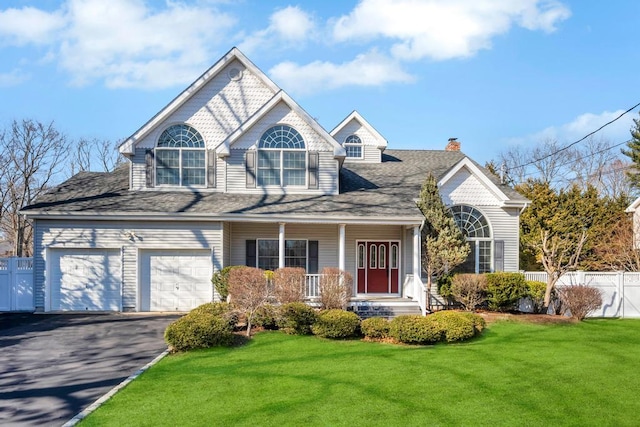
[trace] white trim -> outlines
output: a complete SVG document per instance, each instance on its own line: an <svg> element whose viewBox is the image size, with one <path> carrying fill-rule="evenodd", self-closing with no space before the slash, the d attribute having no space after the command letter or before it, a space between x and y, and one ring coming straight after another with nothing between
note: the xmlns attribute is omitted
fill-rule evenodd
<svg viewBox="0 0 640 427"><path fill-rule="evenodd" d="M422 223L424 217L410 216L385 217L387 216L373 217L343 216L332 218L320 215L316 216L299 215L261 214L225 214L221 215L196 213L159 213L137 212L119 213L111 215L104 214L75 212L71 213L56 212L24 214L28 217L34 219L61 219L68 220L72 219L85 220L116 221L136 220L157 221L165 221L169 219L185 221L207 221L222 222L226 221L237 222L256 222L261 223L276 222L318 224L338 224L343 223L347 225L396 225L413 226Z"/></svg>
<svg viewBox="0 0 640 427"><path fill-rule="evenodd" d="M119 146L119 152L124 155L129 156L135 154L135 146L137 142L143 139L154 129L164 121L187 101L193 97L197 92L216 76L230 63L235 60L239 61L243 66L255 75L270 89L275 93L281 89L270 79L241 52L238 48L234 47L177 96L166 106Z"/></svg>
<svg viewBox="0 0 640 427"><path fill-rule="evenodd" d="M502 204L508 204L514 206L520 206L525 204L525 202L519 202L510 200L508 196L483 173L468 157L464 157L445 174L438 182L438 187L442 187L462 169L465 168L473 175L490 191L491 191Z"/></svg>
<svg viewBox="0 0 640 427"><path fill-rule="evenodd" d="M374 137L380 141L380 143L377 147L383 151L388 146L388 141L363 117L355 110L354 110L333 129L328 133L333 137L345 127L350 121L354 120L358 122L362 126L370 132Z"/></svg>
<svg viewBox="0 0 640 427"><path fill-rule="evenodd" d="M244 134L255 125L268 113L282 101L293 111L298 115L333 148L334 158L339 159L341 162L346 156L346 152L342 146L301 107L284 91L280 90L254 114L242 124L222 142L216 147L216 151L220 152L219 156L229 155L231 148L238 138ZM291 126L287 123L279 123L284 124Z"/></svg>
<svg viewBox="0 0 640 427"><path fill-rule="evenodd" d="M346 267L346 224L338 224L338 242L339 244L338 261L339 270L344 271ZM356 258L358 256L356 252ZM356 263L357 265L357 258Z"/></svg>
<svg viewBox="0 0 640 427"><path fill-rule="evenodd" d="M640 197L639 197L624 211L627 213L635 213L636 209L640 206Z"/></svg>
<svg viewBox="0 0 640 427"><path fill-rule="evenodd" d="M375 295L393 295L402 296L402 280L401 282L403 261L402 254L402 239L355 239L355 260L354 267L355 271L354 290L354 294L358 297L363 297ZM392 244L397 244L398 248L398 268L394 269L397 270L398 290L396 293L391 292L377 293L372 293L368 292L368 275L367 273L370 268L370 257L368 251L367 245L365 244L365 280L364 293L358 293L358 246L360 243L389 243L389 250L386 255L390 255L390 249ZM376 267L378 264L379 252L379 247L375 246L377 254L376 255ZM389 291L392 286L391 277L390 273L387 288Z"/></svg>

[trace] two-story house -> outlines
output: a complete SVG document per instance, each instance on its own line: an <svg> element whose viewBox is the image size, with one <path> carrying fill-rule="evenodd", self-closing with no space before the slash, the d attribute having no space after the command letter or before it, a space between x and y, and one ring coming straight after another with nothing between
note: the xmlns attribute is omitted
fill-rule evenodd
<svg viewBox="0 0 640 427"><path fill-rule="evenodd" d="M210 279L214 271L230 265L247 265L270 269L293 265L307 269L307 295L317 294L318 275L324 267L338 267L353 274L356 298L403 298L417 301L424 310L420 231L424 219L415 203L424 180L430 172L438 179L440 191L473 248L464 267L468 271L518 270L518 219L527 201L462 153L454 139L445 150L388 150L386 139L357 112L351 113L329 133L235 47L119 146L128 162L109 173L80 172L22 211L34 221L35 306L40 311L120 310L125 311L184 311L216 298Z"/></svg>

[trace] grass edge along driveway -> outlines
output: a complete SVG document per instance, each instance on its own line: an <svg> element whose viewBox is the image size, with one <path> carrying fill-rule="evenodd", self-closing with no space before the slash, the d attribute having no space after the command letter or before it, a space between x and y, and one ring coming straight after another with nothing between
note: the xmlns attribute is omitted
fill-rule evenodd
<svg viewBox="0 0 640 427"><path fill-rule="evenodd" d="M310 336L288 336L278 332L259 333L247 346L236 348L218 348L169 356L148 371L85 420L82 425L232 425L263 426L304 425L346 426L469 425L586 425L611 426L638 425L640 405L640 320L598 320L576 324L544 325L504 321L491 324L481 338L463 344L416 347L354 341L329 341Z"/></svg>

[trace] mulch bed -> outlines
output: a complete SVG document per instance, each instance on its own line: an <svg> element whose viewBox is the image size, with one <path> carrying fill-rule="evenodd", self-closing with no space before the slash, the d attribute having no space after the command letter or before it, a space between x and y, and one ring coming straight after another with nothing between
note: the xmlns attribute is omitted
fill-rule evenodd
<svg viewBox="0 0 640 427"><path fill-rule="evenodd" d="M575 323L578 321L570 317L559 315L538 314L524 313L510 313L488 312L479 312L476 313L483 317L488 324L498 321L517 321L541 324L562 324Z"/></svg>

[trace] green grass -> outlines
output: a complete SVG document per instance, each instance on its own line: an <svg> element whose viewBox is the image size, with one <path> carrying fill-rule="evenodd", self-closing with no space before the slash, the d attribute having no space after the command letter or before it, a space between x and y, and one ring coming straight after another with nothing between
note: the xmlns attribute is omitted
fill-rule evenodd
<svg viewBox="0 0 640 427"><path fill-rule="evenodd" d="M590 320L579 324L541 325L507 322L492 323L481 338L464 344L413 347L355 341L330 341L312 337L289 336L276 332L258 334L248 345L232 349L218 348L167 357L132 383L84 421L83 425L144 426L212 425L229 426L362 426L491 425L522 426L526 425L633 426L640 424L640 320Z"/></svg>

